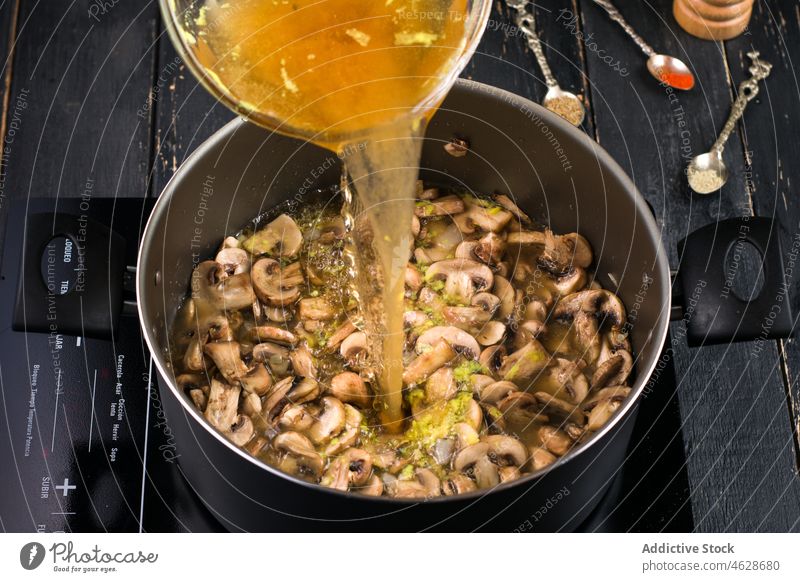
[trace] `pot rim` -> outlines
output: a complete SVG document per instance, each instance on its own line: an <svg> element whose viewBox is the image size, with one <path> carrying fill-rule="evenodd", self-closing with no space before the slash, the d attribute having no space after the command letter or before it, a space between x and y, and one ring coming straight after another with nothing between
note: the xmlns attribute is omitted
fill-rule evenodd
<svg viewBox="0 0 800 582"><path fill-rule="evenodd" d="M663 242L655 218L643 197L630 178L610 155L601 146L582 131L552 112L524 97L489 85L466 79L458 79L452 90L480 94L497 99L522 111L533 110L550 125L573 136L591 150L601 166L616 178L631 195L638 215L642 217L645 229L656 243L657 249L653 267L660 275L661 293L665 298L655 327L650 330L646 343L655 342L652 362L637 377L632 393L606 424L586 441L550 465L517 479L494 487L451 496L438 496L422 500L379 496L375 497L348 491L340 491L305 481L282 471L251 455L225 438L218 430L211 426L175 385L174 374L164 363L161 349L147 324L148 319L143 309L142 300L146 279L143 268L144 253L156 217L170 207L172 196L187 169L202 162L209 151L226 142L242 127L250 124L244 118L237 118L227 123L199 146L179 167L164 187L149 217L143 232L137 256L137 311L144 338L157 371L186 412L205 430L230 450L257 467L296 484L322 493L370 502L396 504L401 507L425 503L451 503L463 501L474 501L497 492L530 484L551 471L573 460L594 446L618 425L636 406L658 363L667 336L671 306L670 271Z"/></svg>

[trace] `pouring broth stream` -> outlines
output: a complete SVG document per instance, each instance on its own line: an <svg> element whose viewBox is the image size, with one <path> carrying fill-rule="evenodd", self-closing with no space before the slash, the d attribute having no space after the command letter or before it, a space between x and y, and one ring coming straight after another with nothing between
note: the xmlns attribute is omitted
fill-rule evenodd
<svg viewBox="0 0 800 582"><path fill-rule="evenodd" d="M404 273L412 240L410 218L413 212L422 135L426 124L457 73L458 58L465 52L468 38L468 0L395 0L368 2L361 0L245 0L221 2L208 0L196 15L188 16L178 31L209 84L241 113L260 125L314 142L342 154L345 166L342 183L346 202L343 211L351 236L351 258L360 308L371 342L373 365L380 388L382 420L389 430L402 430L403 314ZM365 147L347 148L358 141Z"/></svg>

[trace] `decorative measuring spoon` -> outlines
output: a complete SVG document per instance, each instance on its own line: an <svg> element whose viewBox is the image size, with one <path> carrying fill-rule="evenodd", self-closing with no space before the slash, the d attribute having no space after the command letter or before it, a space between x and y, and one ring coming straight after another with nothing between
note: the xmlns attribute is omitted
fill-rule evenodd
<svg viewBox="0 0 800 582"><path fill-rule="evenodd" d="M549 110L557 114L575 126L581 126L585 117L585 109L581 100L575 94L561 89L546 60L539 36L536 32L535 18L533 12L535 8L531 5L531 12L526 10L526 5L530 3L529 0L507 0L507 6L511 9L516 11L515 21L520 30L525 34L528 44L535 56L544 77L548 89L542 104Z"/></svg>
<svg viewBox="0 0 800 582"><path fill-rule="evenodd" d="M735 127L737 122L742 116L748 104L759 92L758 81L765 79L771 73L772 64L758 59L760 53L756 51L746 53L754 63L748 69L752 76L739 85L739 94L733 105L729 116L720 134L708 153L698 155L692 159L687 169L687 176L690 187L698 194L707 194L719 190L726 182L728 178L728 171L723 161L722 156L725 144Z"/></svg>
<svg viewBox="0 0 800 582"><path fill-rule="evenodd" d="M639 35L635 31L627 22L617 8L608 0L592 0L606 11L612 20L616 21L641 49L648 58L647 67L652 76L673 88L683 90L689 90L693 88L695 80L693 75L685 63L675 57L659 54Z"/></svg>

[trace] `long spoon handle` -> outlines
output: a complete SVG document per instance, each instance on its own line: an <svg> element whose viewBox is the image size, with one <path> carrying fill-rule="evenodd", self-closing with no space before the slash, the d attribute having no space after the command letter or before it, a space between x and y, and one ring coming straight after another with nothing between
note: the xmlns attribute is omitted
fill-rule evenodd
<svg viewBox="0 0 800 582"><path fill-rule="evenodd" d="M520 30L525 34L527 42L534 54L548 87L557 87L558 83L550 68L545 56L540 39L536 31L536 23L534 14L535 6L532 5L530 11L526 10L527 0L507 0L508 7L516 11L515 17L515 21Z"/></svg>
<svg viewBox="0 0 800 582"><path fill-rule="evenodd" d="M712 152L721 153L728 139L735 128L738 121L742 116L749 102L757 96L759 92L759 87L758 82L764 79L770 74L772 65L769 63L758 59L759 54L756 50L747 54L754 61L749 70L752 76L741 83L738 89L738 96L732 106L730 114L717 139L712 147Z"/></svg>
<svg viewBox="0 0 800 582"><path fill-rule="evenodd" d="M598 5L604 9L609 14L610 18L619 24L649 58L656 54L654 49L640 36L624 18L617 8L608 0L592 0Z"/></svg>

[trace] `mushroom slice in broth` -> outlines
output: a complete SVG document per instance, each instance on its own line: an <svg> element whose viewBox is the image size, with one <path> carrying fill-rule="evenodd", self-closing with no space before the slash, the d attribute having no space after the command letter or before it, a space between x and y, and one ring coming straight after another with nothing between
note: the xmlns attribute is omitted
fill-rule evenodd
<svg viewBox="0 0 800 582"><path fill-rule="evenodd" d="M178 312L174 326L173 364L179 385L212 426L238 446L282 470L323 486L366 495L416 499L462 494L511 482L554 464L606 424L630 394L629 381L635 360L624 330L625 308L618 297L598 284L592 273L593 253L588 241L578 233L559 233L540 227L507 196L499 193L490 199L441 188L421 186L412 223L414 240L406 256L403 400L408 419L401 433L388 433L380 423L380 399L376 390L381 364L372 360L372 336L365 331L348 265L346 224L330 206L310 204L298 212L278 213L251 229L225 237L216 255L198 264L192 276L192 294Z"/></svg>

